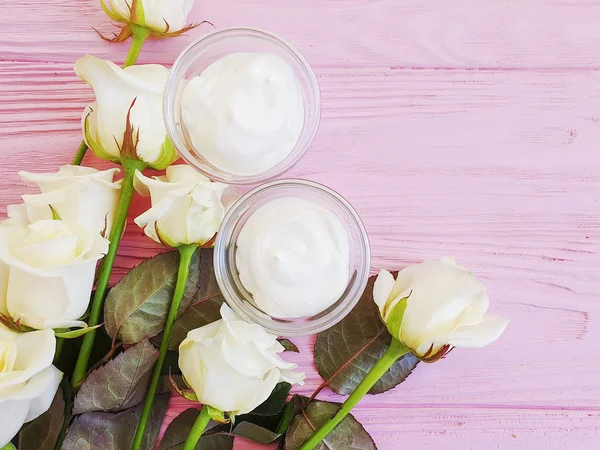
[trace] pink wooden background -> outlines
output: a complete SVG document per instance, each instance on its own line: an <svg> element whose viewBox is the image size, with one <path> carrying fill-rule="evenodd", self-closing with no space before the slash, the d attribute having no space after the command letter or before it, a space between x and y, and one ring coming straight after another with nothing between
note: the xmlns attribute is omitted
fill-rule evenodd
<svg viewBox="0 0 600 450"><path fill-rule="evenodd" d="M476 272L489 287L493 312L510 317L511 323L502 339L484 351L457 351L433 366L422 364L404 384L389 393L365 399L355 413L382 449L600 449L600 0L196 0L191 20L211 20L217 28L247 24L283 34L305 54L317 73L323 98L322 124L315 145L290 175L326 183L347 197L362 215L372 240L373 267L400 268L423 259L449 255ZM28 191L18 179L16 170L51 171L70 161L80 141L79 122L83 108L92 98L92 91L75 77L71 66L84 52L122 62L129 45L103 43L91 28L112 29L96 0L0 0L0 201L2 209ZM129 268L160 250L131 223L120 253L115 281ZM170 64L188 43L211 28L201 27L178 39L147 44L140 61ZM308 376L307 385L298 391L310 394L321 381L311 361L313 338L300 339L301 354L295 358ZM236 449L256 449L253 445L238 440ZM146 204L138 199L132 214L140 213ZM185 405L174 399L171 417ZM90 155L86 164L103 166ZM327 391L322 398L341 400Z"/></svg>

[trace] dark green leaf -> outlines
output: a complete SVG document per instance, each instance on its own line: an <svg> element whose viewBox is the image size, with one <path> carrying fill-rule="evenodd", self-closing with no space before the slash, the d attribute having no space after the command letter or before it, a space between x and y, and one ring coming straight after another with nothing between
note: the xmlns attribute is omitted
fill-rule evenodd
<svg viewBox="0 0 600 450"><path fill-rule="evenodd" d="M291 388L291 384L284 382L279 382L276 386L267 400L253 410L250 414L263 416L270 415L275 415L281 412L284 407Z"/></svg>
<svg viewBox="0 0 600 450"><path fill-rule="evenodd" d="M131 446L143 407L143 403L135 407L119 413L93 412L80 415L75 418L69 429L61 450L88 450L92 449L111 450L122 450L131 448ZM149 450L154 447L166 412L170 395L165 393L156 397L151 415L148 422L141 448L145 450Z"/></svg>
<svg viewBox="0 0 600 450"><path fill-rule="evenodd" d="M200 303L195 303L190 306L174 324L172 335L169 345L169 350L177 350L182 341L185 339L189 331L198 328L216 321L220 319L220 309L224 301L222 296L218 294L219 295L205 300Z"/></svg>
<svg viewBox="0 0 600 450"><path fill-rule="evenodd" d="M90 368L102 361L111 350L112 348L112 340L104 328L100 328L96 334L89 365ZM80 343L84 340L79 339L77 340L70 340L64 341L67 343L76 342Z"/></svg>
<svg viewBox="0 0 600 450"><path fill-rule="evenodd" d="M235 426L231 434L248 439L261 444L269 444L274 442L280 438L281 434L277 433L253 423L245 421Z"/></svg>
<svg viewBox="0 0 600 450"><path fill-rule="evenodd" d="M300 353L300 352L297 346L292 342L289 339L281 338L277 340L279 341L279 342L285 349L285 351Z"/></svg>
<svg viewBox="0 0 600 450"><path fill-rule="evenodd" d="M378 309L373 300L373 288L375 277L371 277L359 302L349 315L333 327L318 334L314 351L315 362L319 373L324 380L329 380L329 386L335 392L342 395L349 395L364 378L369 371L388 349L392 338L380 318ZM375 385L368 393L375 394L381 393L393 388L408 377L419 361L413 354L409 353L397 361Z"/></svg>
<svg viewBox="0 0 600 450"><path fill-rule="evenodd" d="M82 340L78 339L76 340L67 340L63 341L61 351L57 358L54 362L54 365L65 374L72 374L80 349ZM97 335L104 334L100 329Z"/></svg>
<svg viewBox="0 0 600 450"><path fill-rule="evenodd" d="M277 429L282 420L287 397L291 388L289 383L282 382L276 385L268 399L248 414L237 416L234 423L219 425L206 432L209 434L220 433L226 433L246 438L262 444L268 444L273 442L281 437L281 432Z"/></svg>
<svg viewBox="0 0 600 450"><path fill-rule="evenodd" d="M310 422L307 421L303 414L298 414L293 420L286 435L285 446L286 450L298 450L301 446L314 432L328 421L336 413L340 406L339 404L317 401L309 404L305 410L306 416ZM372 438L363 427L352 415L348 415L344 419L322 442L315 447L315 450L376 450L377 448Z"/></svg>
<svg viewBox="0 0 600 450"><path fill-rule="evenodd" d="M278 433L285 433L288 429L293 419L301 410L303 406L308 400L308 398L298 395L294 395L291 399L286 405L282 413L280 421L277 426L276 431Z"/></svg>
<svg viewBox="0 0 600 450"><path fill-rule="evenodd" d="M247 420L239 421L240 417L236 417L236 423L231 423L219 424L212 428L206 431L204 435L207 437L211 436L224 435L237 436L245 438L261 444L269 444L279 439L283 434L278 433L269 428ZM262 416L260 420L265 420Z"/></svg>
<svg viewBox="0 0 600 450"><path fill-rule="evenodd" d="M131 344L136 343L147 337L155 336L164 329L164 325L171 303L177 276L179 261L178 251L161 254L147 260L130 271L110 292L106 301L104 314L106 330L113 338L116 334L118 339L125 344ZM196 296L199 288L199 252L195 253L190 269L190 274L181 307L181 311L185 310Z"/></svg>
<svg viewBox="0 0 600 450"><path fill-rule="evenodd" d="M56 442L62 428L65 416L65 403L62 388L59 388L49 409L36 419L30 422L23 427L19 435L19 450L54 450Z"/></svg>
<svg viewBox="0 0 600 450"><path fill-rule="evenodd" d="M190 432L194 423L199 415L199 411L192 408L185 411L172 421L165 433L163 438L160 443L158 450L182 450L186 439ZM233 437L224 435L212 435L202 437L196 447L196 450L229 450L233 449Z"/></svg>
<svg viewBox="0 0 600 450"><path fill-rule="evenodd" d="M138 404L144 399L152 371L159 354L158 350L146 339L128 349L106 364L93 371L84 382L75 398L73 414L79 414L96 411L118 412L132 407Z"/></svg>
<svg viewBox="0 0 600 450"><path fill-rule="evenodd" d="M67 375L72 373L78 356L79 355L82 339L69 339L63 341L59 358L54 364L57 368ZM103 328L99 328L96 335L90 359L89 367L91 367L104 358L106 354L110 351L112 344L112 339L108 336Z"/></svg>
<svg viewBox="0 0 600 450"><path fill-rule="evenodd" d="M214 273L213 258L213 249L203 249L200 258L200 274L198 284L199 289L193 301L187 310L184 311L174 324L172 336L169 345L169 350L177 350L180 344L186 337L189 331L208 324L220 319L220 308L224 301L216 281Z"/></svg>
<svg viewBox="0 0 600 450"><path fill-rule="evenodd" d="M165 361L162 368L161 373L162 375L175 374L182 374L178 364L179 352L177 351L168 350L165 357Z"/></svg>

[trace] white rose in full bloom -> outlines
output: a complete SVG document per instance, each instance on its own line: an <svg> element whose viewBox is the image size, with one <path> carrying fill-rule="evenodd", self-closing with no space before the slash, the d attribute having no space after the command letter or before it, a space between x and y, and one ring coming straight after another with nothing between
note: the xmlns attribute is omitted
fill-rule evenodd
<svg viewBox="0 0 600 450"><path fill-rule="evenodd" d="M137 171L134 183L136 190L142 195L151 197L152 207L147 211L135 219L135 223L145 230L145 234L157 242L173 247L185 244L195 244L201 246L214 237L219 228L225 213L241 195L237 190L225 184L213 182L187 165L176 165L168 167L164 176L150 178Z"/></svg>
<svg viewBox="0 0 600 450"><path fill-rule="evenodd" d="M81 327L85 327L85 323L79 320L87 310L94 279L97 261L103 257L108 250L109 242L99 234L78 226L59 220L42 220L25 227L6 225L0 228L0 313L34 329Z"/></svg>
<svg viewBox="0 0 600 450"><path fill-rule="evenodd" d="M408 267L399 272L396 281L389 272L382 270L379 274L375 283L373 293L375 302L378 306L383 320L386 324L390 333L425 361L433 361L440 358L454 347L477 348L483 347L495 341L503 332L508 322L505 318L485 314L490 303L485 288L476 278L474 274L459 266L450 257L437 261L426 261L420 264Z"/></svg>
<svg viewBox="0 0 600 450"><path fill-rule="evenodd" d="M267 399L278 382L287 382L294 384L303 384L304 373L292 372L298 365L284 362L278 354L285 350L274 335L269 334L259 325L246 323L237 316L225 303L221 308L222 319L206 326L190 331L179 347L179 364L186 382L193 390L201 403L234 415L244 414L253 410Z"/></svg>
<svg viewBox="0 0 600 450"><path fill-rule="evenodd" d="M187 21L187 17L193 6L195 0L136 0L141 4L144 15L144 22L135 24L145 26L160 34L167 32L176 32L186 28ZM135 0L103 0L104 9L111 19L124 23L130 23L132 20L131 14L132 2Z"/></svg>
<svg viewBox="0 0 600 450"><path fill-rule="evenodd" d="M58 173L31 173L22 171L18 173L23 180L36 183L40 190L40 194L22 196L24 204L16 205L10 205L7 209L9 217L13 223L25 226L40 220L49 220L53 218L53 211L64 221L100 233L109 234L119 197L121 182L113 182L113 177L120 169L113 169L102 171L87 167L67 165L60 168Z"/></svg>
<svg viewBox="0 0 600 450"><path fill-rule="evenodd" d="M25 333L17 333L0 323L0 448L4 447L16 435L23 424L33 420L48 410L52 402L62 378L62 374L52 363L55 354L56 340L52 330L42 330Z"/></svg>
<svg viewBox="0 0 600 450"><path fill-rule="evenodd" d="M88 55L75 62L75 73L93 88L97 101L86 107L83 115L82 124L85 142L97 156L117 162L121 156L129 158L139 158L152 168L163 169L167 167L177 158L177 154L167 135L162 113L163 94L169 70L160 65L135 65L123 69L111 62ZM131 127L127 127L129 117ZM127 139L123 139L127 129Z"/></svg>

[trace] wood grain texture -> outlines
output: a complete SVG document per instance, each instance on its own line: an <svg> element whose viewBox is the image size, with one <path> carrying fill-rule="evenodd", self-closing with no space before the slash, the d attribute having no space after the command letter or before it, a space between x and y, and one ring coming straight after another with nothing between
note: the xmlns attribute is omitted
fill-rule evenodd
<svg viewBox="0 0 600 450"><path fill-rule="evenodd" d="M327 183L350 200L364 219L372 242L372 268L400 268L427 258L451 255L475 272L488 287L493 312L512 319L504 337L483 351L457 351L439 364L419 366L407 381L389 393L365 399L355 413L382 449L596 449L600 440L600 127L600 1L536 0L457 0L450 2L415 0L197 0L190 20L211 20L216 26L251 25L278 32L300 48L314 66L323 95L323 116L318 138L304 159L288 175ZM51 171L70 160L80 140L79 121L83 108L92 98L92 91L74 76L71 64L85 52L122 62L128 46L102 43L91 27L107 32L112 28L94 0L3 0L0 4L0 199L2 209L32 189L19 181L16 170ZM142 260L161 250L130 221L112 282ZM170 64L188 43L211 28L204 26L183 38L149 42L140 60ZM307 384L296 391L309 394L321 383L311 358L314 337L297 340L302 353L289 356L307 372ZM145 199L135 198L131 219L148 207ZM170 418L185 408L185 401L173 398ZM88 156L85 162L98 168L109 165ZM260 448L239 439L236 449ZM340 397L325 391L319 398L341 401Z"/></svg>

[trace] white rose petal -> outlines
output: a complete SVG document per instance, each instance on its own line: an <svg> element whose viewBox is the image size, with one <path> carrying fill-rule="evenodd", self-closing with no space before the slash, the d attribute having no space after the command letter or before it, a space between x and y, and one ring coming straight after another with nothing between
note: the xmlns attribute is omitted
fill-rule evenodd
<svg viewBox="0 0 600 450"><path fill-rule="evenodd" d="M267 399L278 382L284 381L303 385L304 374L295 372L296 364L288 363L281 359L279 354L285 350L277 341L276 336L270 335L260 325L244 323L228 306L223 305L221 309L222 319L206 326L189 332L187 337L180 346L179 364L186 381L194 391L200 402L218 409L237 415L250 412Z"/></svg>
<svg viewBox="0 0 600 450"><path fill-rule="evenodd" d="M27 205L23 204L18 204L14 205L7 205L7 213L8 219L0 223L0 225L5 226L20 226L25 227L31 223L40 219L31 220L29 214ZM45 219L48 217L42 217Z"/></svg>
<svg viewBox="0 0 600 450"><path fill-rule="evenodd" d="M0 424L0 447L6 445L17 433L23 424L35 419L49 409L62 378L62 373L52 365L56 343L53 330L43 330L26 333L17 333L0 324Z"/></svg>
<svg viewBox="0 0 600 450"><path fill-rule="evenodd" d="M36 183L42 194L23 195L24 205L13 205L8 212L9 217L17 222L28 224L41 220L48 220L53 218L52 209L63 221L107 235L110 230L118 202L121 182L113 182L114 175L119 172L119 168L102 171L86 167L69 165L61 167L58 173L37 173L19 172L20 177L25 181Z"/></svg>
<svg viewBox="0 0 600 450"><path fill-rule="evenodd" d="M444 258L439 261L425 261L424 263L408 267L398 273L396 281L388 271L381 271L375 283L373 293L375 302L378 306L383 320L387 322L392 312L401 301L406 301L406 307L399 329L389 330L392 334L420 357L432 357L444 346L479 348L492 343L503 333L508 321L499 317L486 315L489 304L486 288L476 279L474 274L461 267L451 258Z"/></svg>
<svg viewBox="0 0 600 450"><path fill-rule="evenodd" d="M108 241L97 233L57 220L45 220L34 223L27 228L5 226L0 228L0 311L27 326L38 329L82 327L86 324L78 319L87 311L97 263L108 251Z"/></svg>
<svg viewBox="0 0 600 450"><path fill-rule="evenodd" d="M236 190L224 184L212 182L208 179L187 165L177 165L168 167L165 176L150 178L137 171L134 183L136 190L142 195L151 197L152 207L147 211L135 219L135 223L143 229L147 236L160 243L165 242L169 245L175 247L184 244L191 244L202 245L208 241L215 235L219 228L226 211L241 194Z"/></svg>

